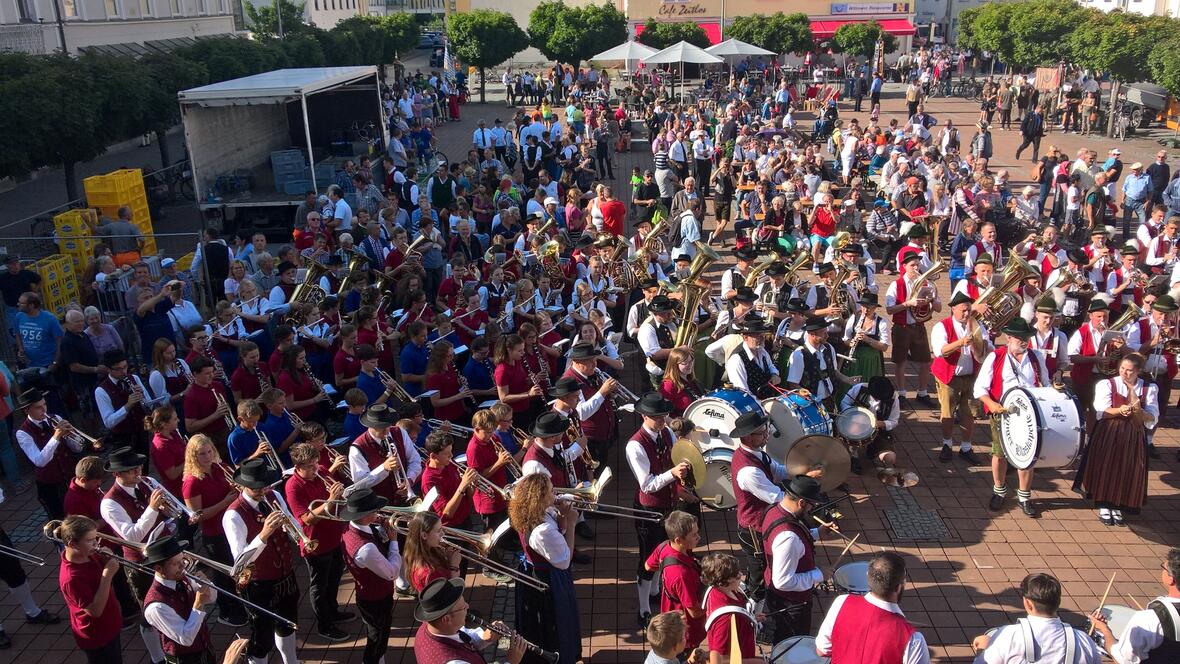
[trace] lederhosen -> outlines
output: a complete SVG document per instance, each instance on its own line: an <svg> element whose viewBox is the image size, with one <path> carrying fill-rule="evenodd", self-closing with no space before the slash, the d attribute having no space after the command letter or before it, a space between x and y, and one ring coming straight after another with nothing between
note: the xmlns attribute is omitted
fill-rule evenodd
<svg viewBox="0 0 1180 664"><path fill-rule="evenodd" d="M160 631L160 638L167 664L215 664L207 626L203 623L192 643L187 646L173 640ZM194 596L186 578L175 582L175 588L170 588L154 579L144 599L144 608L153 603L161 603L171 608L183 620L187 621L193 610L192 602Z"/></svg>
<svg viewBox="0 0 1180 664"><path fill-rule="evenodd" d="M763 354L760 348L753 360L749 356L748 349L744 347L736 351L745 369L746 375L746 382L750 392L760 398L768 398L776 395L777 393L770 383L771 378L775 375L770 368L773 364L768 355L766 361L769 366L765 366L760 362Z"/></svg>
<svg viewBox="0 0 1180 664"><path fill-rule="evenodd" d="M803 544L804 552L797 562L796 573L805 573L816 569L814 541L808 528L780 505L775 505L767 511L762 523L763 548L766 553L767 563L764 573L764 581L766 589L765 613L772 614L772 626L768 635L771 643L775 643L791 636L811 634L812 592L810 588L802 591L781 591L773 586L773 541L783 530L793 531Z"/></svg>
<svg viewBox="0 0 1180 664"><path fill-rule="evenodd" d="M254 560L254 571L250 581L242 591L245 598L293 622L298 622L299 589L294 572L294 558L288 536L281 528L268 538L262 551ZM274 636L287 637L294 631L284 623L277 622L266 614L248 608L252 628L247 653L251 657L266 658L275 646ZM245 542L250 542L261 533L263 523L272 509L263 503L259 503L259 510L255 508L241 495L227 509L237 512L246 527Z"/></svg>

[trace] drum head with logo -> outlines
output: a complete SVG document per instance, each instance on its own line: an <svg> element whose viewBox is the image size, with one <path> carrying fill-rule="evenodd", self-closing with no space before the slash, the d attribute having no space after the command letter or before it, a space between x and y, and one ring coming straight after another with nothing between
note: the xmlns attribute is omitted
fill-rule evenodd
<svg viewBox="0 0 1180 664"><path fill-rule="evenodd" d="M705 465L705 481L698 491L703 503L714 510L728 510L736 508L737 502L732 481L732 466L733 450L718 447L707 451L704 455Z"/></svg>
<svg viewBox="0 0 1180 664"><path fill-rule="evenodd" d="M810 396L795 391L775 397L763 399L761 405L770 420L770 433L766 446L766 452L775 460L783 462L793 445L802 438L809 435L830 435L832 426L825 409Z"/></svg>
<svg viewBox="0 0 1180 664"><path fill-rule="evenodd" d="M827 664L831 658L819 656L816 652L816 643L814 638L810 636L794 636L781 641L773 648L769 661L778 664Z"/></svg>
<svg viewBox="0 0 1180 664"><path fill-rule="evenodd" d="M687 437L698 445L702 451L715 447L736 448L738 441L731 438L729 434L734 429L738 416L751 411L762 412L762 407L754 397L748 393L738 390L716 390L690 404L682 416L692 422L695 428Z"/></svg>
<svg viewBox="0 0 1180 664"><path fill-rule="evenodd" d="M1017 469L1028 469L1035 464L1040 452L1042 423L1039 410L1028 392L1022 388L1012 388L1003 397L1001 403L1007 411L1002 416L1000 427L1001 433L1001 445L1009 463Z"/></svg>

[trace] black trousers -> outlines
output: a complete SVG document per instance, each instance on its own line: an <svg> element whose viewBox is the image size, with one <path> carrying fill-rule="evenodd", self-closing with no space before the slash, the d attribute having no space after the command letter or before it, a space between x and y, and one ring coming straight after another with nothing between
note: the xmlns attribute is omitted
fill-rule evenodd
<svg viewBox="0 0 1180 664"><path fill-rule="evenodd" d="M39 502L44 508L50 519L60 520L65 518L64 499L67 488L66 484L44 483L37 480L36 487Z"/></svg>
<svg viewBox="0 0 1180 664"><path fill-rule="evenodd" d="M793 636L805 636L811 634L812 614L811 610L812 604L811 600L804 602L794 602L786 600L772 592L767 592L765 600L765 611L771 619L771 632L767 635L770 643L776 643Z"/></svg>
<svg viewBox="0 0 1180 664"><path fill-rule="evenodd" d="M355 603L366 628L366 643L363 651L362 664L377 664L387 651L391 624L394 601L392 595L380 599L371 601L358 599Z"/></svg>
<svg viewBox="0 0 1180 664"><path fill-rule="evenodd" d="M18 587L26 583L27 577L19 559L14 557L0 552L0 579L10 588ZM0 527L0 544L11 548L15 548L8 534Z"/></svg>
<svg viewBox="0 0 1180 664"><path fill-rule="evenodd" d="M1036 160L1038 158L1041 140L1041 136L1029 137L1024 135L1022 142L1016 151L1015 156L1018 159L1025 148L1031 145L1033 149L1033 159Z"/></svg>
<svg viewBox="0 0 1180 664"><path fill-rule="evenodd" d="M639 554L637 564L637 576L639 580L651 581L654 577L654 572L645 569L644 563L659 544L667 539L667 535L663 520L655 522L635 520L635 527L638 540ZM666 517L670 513L670 509L652 510L657 511ZM651 509L641 505L637 500L633 506L637 509Z"/></svg>
<svg viewBox="0 0 1180 664"><path fill-rule="evenodd" d="M712 162L707 159L694 159L695 174L697 185L702 195L707 196L710 189L710 181L712 170Z"/></svg>
<svg viewBox="0 0 1180 664"><path fill-rule="evenodd" d="M124 569L120 567L113 579L112 584L112 589L120 606L121 614L125 617L134 616L140 612L140 607L132 591Z"/></svg>
<svg viewBox="0 0 1180 664"><path fill-rule="evenodd" d="M321 630L333 626L339 610L337 592L343 575L344 567L342 549L338 546L333 552L306 557L310 580L310 596L313 613Z"/></svg>
<svg viewBox="0 0 1180 664"><path fill-rule="evenodd" d="M747 596L756 601L761 600L765 594L764 572L766 563L765 556L762 552L761 534L754 529L739 528L738 535L739 543L746 557L747 567L746 590Z"/></svg>
<svg viewBox="0 0 1180 664"><path fill-rule="evenodd" d="M107 644L98 648L90 649L81 649L87 660L87 664L122 664L123 660L121 646L121 634L116 634Z"/></svg>
<svg viewBox="0 0 1180 664"><path fill-rule="evenodd" d="M244 598L293 622L297 622L299 593L295 575L291 572L281 579L273 580L253 580L244 590ZM286 623L279 623L269 616L249 608L252 629L246 654L251 657L266 658L275 648L274 636L286 637L294 632Z"/></svg>
<svg viewBox="0 0 1180 664"><path fill-rule="evenodd" d="M225 535L210 535L202 534L202 540L206 554L213 560L232 566L234 561ZM218 593L217 603L219 614L234 623L242 622L248 618L245 607L242 603L230 598L224 593ZM236 581L221 573L213 570L207 570L214 583L227 590L237 591L236 586Z"/></svg>

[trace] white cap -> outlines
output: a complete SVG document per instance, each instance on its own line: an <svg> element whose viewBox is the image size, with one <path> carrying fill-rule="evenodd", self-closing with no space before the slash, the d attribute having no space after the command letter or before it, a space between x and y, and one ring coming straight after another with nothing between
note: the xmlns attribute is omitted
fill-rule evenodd
<svg viewBox="0 0 1180 664"><path fill-rule="evenodd" d="M172 267L176 262L173 258L166 258L161 261L160 266L163 268Z"/></svg>
<svg viewBox="0 0 1180 664"><path fill-rule="evenodd" d="M553 205L557 205L559 204L557 199L553 197L546 197L544 201L544 206Z"/></svg>

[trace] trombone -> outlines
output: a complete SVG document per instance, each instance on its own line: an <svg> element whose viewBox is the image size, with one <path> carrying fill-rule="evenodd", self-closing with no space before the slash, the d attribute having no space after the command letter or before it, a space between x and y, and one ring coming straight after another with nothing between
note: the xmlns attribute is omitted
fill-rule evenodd
<svg viewBox="0 0 1180 664"><path fill-rule="evenodd" d="M497 572L510 577L519 583L529 586L541 592L548 592L549 585L512 567L498 562L486 556L495 543L496 534L490 531L481 535L476 533L449 527L442 527L444 544L454 547L460 556L472 563L484 566L487 570ZM408 525L402 525L409 519L401 514L395 514L388 519L391 529L404 535L409 535ZM477 550L472 552L467 547Z"/></svg>
<svg viewBox="0 0 1180 664"><path fill-rule="evenodd" d="M141 480L147 487L150 492L161 491L165 498L166 502L165 508L162 510L168 518L177 519L185 518L190 523L194 523L199 520L200 512L194 512L182 501L168 491L160 482L148 475L142 475Z"/></svg>
<svg viewBox="0 0 1180 664"><path fill-rule="evenodd" d="M198 564L203 565L234 580L239 587L243 587L250 582L253 572L253 564L244 566L240 569L208 558L187 550L183 552L186 558L185 569L189 571ZM100 539L121 546L144 553L147 544L134 542L98 531L95 535ZM44 527L46 533L52 532L63 522L59 520L53 520L46 523Z"/></svg>
<svg viewBox="0 0 1180 664"><path fill-rule="evenodd" d="M474 429L470 427L466 427L450 422L445 422L442 420L432 418L425 421L436 429L441 429L444 425L449 424L451 433L454 435L462 434L470 436L474 434Z"/></svg>
<svg viewBox="0 0 1180 664"><path fill-rule="evenodd" d="M254 610L269 616L278 622L288 625L292 630L297 629L297 625L292 621L250 601L234 593L228 591L214 584L208 580L191 572L187 568L182 572L186 578L202 586L209 587L224 595L235 599ZM154 576L156 571L140 563L135 562L108 550L102 549L98 555L109 557L119 561L123 566L143 574ZM66 543L55 535L56 530L62 521L49 521L43 526L42 533L49 540L63 547ZM100 532L99 537L103 539L113 540L117 543L129 546L142 552L147 546L143 544L132 543L105 535ZM185 551L184 556L199 559L202 564L206 564L207 559ZM225 566L214 561L207 561L218 565Z"/></svg>
<svg viewBox="0 0 1180 664"><path fill-rule="evenodd" d="M45 560L37 556L25 552L15 548L4 545L0 545L0 553L19 560L40 566L45 566ZM59 521L55 523L61 523Z"/></svg>
<svg viewBox="0 0 1180 664"><path fill-rule="evenodd" d="M505 500L510 499L510 492L504 488L500 487L476 470L475 473L475 485L478 490L486 495L490 498L497 496ZM462 474L466 472L469 468L467 465L456 460L452 457L448 462L453 466ZM427 459L429 452L423 447L419 446L415 446L422 457Z"/></svg>
<svg viewBox="0 0 1180 664"><path fill-rule="evenodd" d="M284 518L283 529L294 543L300 545L305 553L313 553L318 546L318 541L310 538L303 532L301 525L281 500L277 499L277 495L274 489L270 489L265 501L272 509L282 514Z"/></svg>
<svg viewBox="0 0 1180 664"><path fill-rule="evenodd" d="M430 511L433 504L438 497L438 488L432 488L424 497L416 499L407 506L396 506L388 505L378 510L383 516L400 516L408 519L420 512ZM339 508L346 505L348 501L344 498L334 500L326 499L315 499L309 503L308 509L313 510L322 505L328 505L328 511L324 518L336 521L343 521L338 515ZM345 491L345 496L354 489L350 488Z"/></svg>
<svg viewBox="0 0 1180 664"><path fill-rule="evenodd" d="M563 488L555 488L554 493L557 500L566 503L572 508L585 512L597 512L604 515L645 521L658 522L664 518L657 512L627 507L600 503L599 499L606 485L612 479L612 472L607 466L598 478L589 487Z"/></svg>

